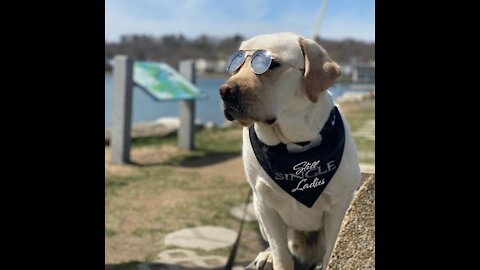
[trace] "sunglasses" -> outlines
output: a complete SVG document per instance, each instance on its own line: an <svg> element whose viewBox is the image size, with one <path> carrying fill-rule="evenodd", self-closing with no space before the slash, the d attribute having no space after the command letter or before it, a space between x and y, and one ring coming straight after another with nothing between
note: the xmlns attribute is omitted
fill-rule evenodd
<svg viewBox="0 0 480 270"><path fill-rule="evenodd" d="M230 56L228 61L226 70L231 74L232 74L236 71L242 66L246 59L250 54L249 52L253 52L250 62L250 67L253 72L258 75L265 73L269 69L271 65L273 60L279 62L277 59L273 58L270 51L266 50L238 50ZM287 63L281 62L281 63L297 69L304 73L304 69L291 65Z"/></svg>

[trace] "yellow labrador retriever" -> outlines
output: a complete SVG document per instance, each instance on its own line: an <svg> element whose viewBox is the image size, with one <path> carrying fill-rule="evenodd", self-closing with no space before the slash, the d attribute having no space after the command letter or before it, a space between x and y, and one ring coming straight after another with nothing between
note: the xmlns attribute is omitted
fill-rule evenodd
<svg viewBox="0 0 480 270"><path fill-rule="evenodd" d="M227 69L233 74L220 88L226 119L236 120L243 125L243 158L247 179L253 191L253 202L262 235L269 243L269 249L259 253L254 263L256 269L293 269L295 265L310 268L321 264L326 268L346 210L360 181L360 169L355 147L348 124L327 90L335 81L340 74L339 66L331 60L327 52L314 41L292 33L280 33L257 36L241 43L240 49L230 57Z"/></svg>

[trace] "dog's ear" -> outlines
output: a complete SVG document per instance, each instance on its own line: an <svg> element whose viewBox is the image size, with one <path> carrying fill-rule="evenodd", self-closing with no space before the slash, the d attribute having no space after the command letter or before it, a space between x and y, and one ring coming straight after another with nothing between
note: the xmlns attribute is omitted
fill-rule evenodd
<svg viewBox="0 0 480 270"><path fill-rule="evenodd" d="M327 52L314 41L312 40L299 37L299 43L304 56L305 70L304 76L305 80L305 87L306 93L310 101L314 103L317 102L319 93L329 88L340 75L340 68L338 64L331 60Z"/></svg>

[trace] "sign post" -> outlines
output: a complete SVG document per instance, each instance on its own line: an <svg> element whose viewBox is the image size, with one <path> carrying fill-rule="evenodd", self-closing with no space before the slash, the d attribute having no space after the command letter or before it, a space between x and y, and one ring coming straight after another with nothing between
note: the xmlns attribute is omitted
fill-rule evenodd
<svg viewBox="0 0 480 270"><path fill-rule="evenodd" d="M131 127L132 103L133 77L133 62L131 58L123 55L117 55L114 60L113 85L113 114L111 134L111 162L117 164L129 163L130 159Z"/></svg>
<svg viewBox="0 0 480 270"><path fill-rule="evenodd" d="M195 99L184 99L179 101L180 121L180 126L178 132L178 146L183 149L194 150L195 148L194 140L195 124ZM182 76L194 84L196 83L196 75L195 62L192 60L184 60L179 63L179 71Z"/></svg>
<svg viewBox="0 0 480 270"><path fill-rule="evenodd" d="M132 94L134 85L139 87L157 101L172 100L178 100L180 104L180 126L178 132L178 147L191 150L195 149L194 139L195 99L202 98L200 91L195 85L196 79L194 60L185 60L180 62L179 68L180 72L178 72L165 63L161 63L145 61L133 61L130 57L119 55L114 58L113 89L113 112L111 142L111 159L112 163L121 164L130 162L131 130L132 108Z"/></svg>
<svg viewBox="0 0 480 270"><path fill-rule="evenodd" d="M196 81L196 75L195 64L193 60L184 60L179 63L179 72L178 72L165 63L161 63L145 61L136 61L134 65L134 78L135 84L145 91L154 99L159 101L172 100L179 100L180 124L178 132L178 146L184 149L191 150L195 150L194 138L195 124L194 126L195 114L195 99L202 98L200 91L195 85Z"/></svg>

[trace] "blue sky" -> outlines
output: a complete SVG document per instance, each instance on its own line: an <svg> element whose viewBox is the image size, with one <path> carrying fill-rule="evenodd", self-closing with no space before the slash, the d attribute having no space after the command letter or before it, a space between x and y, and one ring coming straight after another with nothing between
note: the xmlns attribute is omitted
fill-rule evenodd
<svg viewBox="0 0 480 270"><path fill-rule="evenodd" d="M105 0L105 37L107 41L118 41L123 34L145 34L157 36L165 34L183 34L187 37L193 38L203 34L219 37L230 36L237 33L247 38L260 34L280 32L294 32L311 38L318 16L322 0L276 0L239 0L235 1L227 0ZM375 0L329 0L320 29L320 36L324 38L335 39L353 38L358 40L369 41L375 41Z"/></svg>

